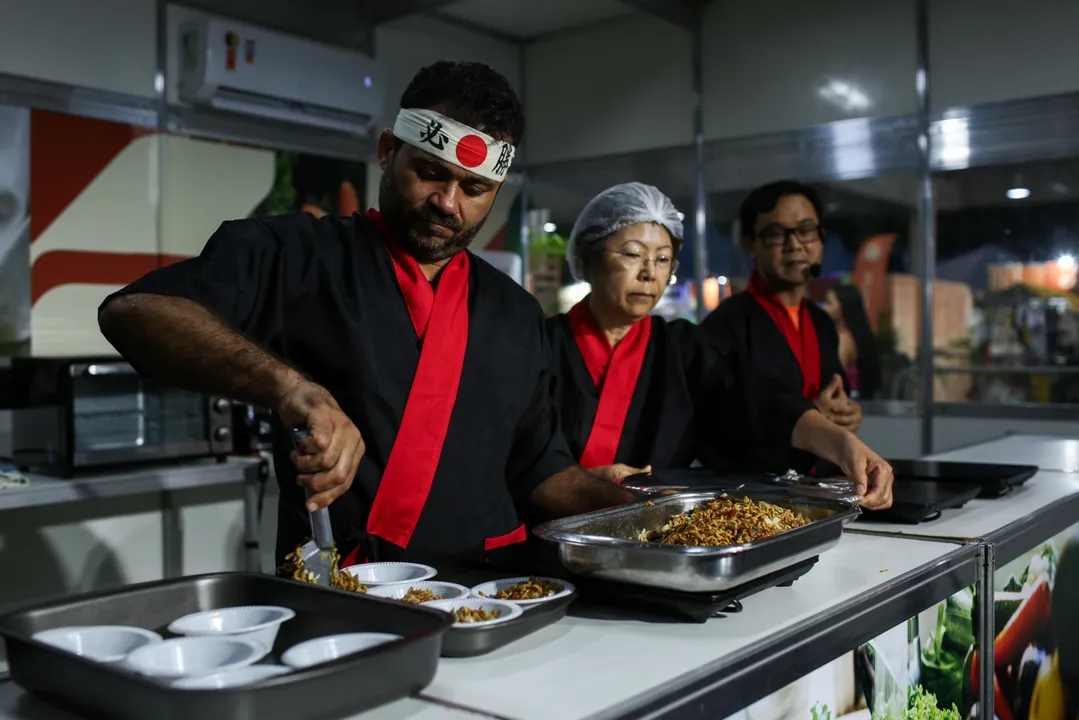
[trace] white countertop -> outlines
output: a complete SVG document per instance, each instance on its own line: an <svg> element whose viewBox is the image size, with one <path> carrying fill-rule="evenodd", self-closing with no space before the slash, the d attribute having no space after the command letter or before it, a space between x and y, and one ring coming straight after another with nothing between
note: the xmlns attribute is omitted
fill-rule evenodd
<svg viewBox="0 0 1079 720"><path fill-rule="evenodd" d="M372 720L478 720L486 716L467 711L450 708L414 698L406 698L347 719L351 720ZM80 720L77 716L26 694L13 681L2 681L0 685L0 720Z"/></svg>
<svg viewBox="0 0 1079 720"><path fill-rule="evenodd" d="M90 499L179 490L213 485L238 484L244 481L244 470L258 462L257 458L230 457L223 463L212 459L191 461L170 465L155 465L113 473L99 474L71 479L58 478L29 473L25 475L30 481L27 485L0 489L0 510L6 510L79 501Z"/></svg>
<svg viewBox="0 0 1079 720"><path fill-rule="evenodd" d="M956 549L954 545L867 535L845 534L837 547L822 554L813 569L788 588L772 588L744 600L742 613L709 620L705 624L620 615L607 619L570 616L555 625L481 658L441 660L435 680L422 695L517 720L573 720L616 709L680 678L687 679L773 635L858 596L873 593L904 574L934 563Z"/></svg>
<svg viewBox="0 0 1079 720"><path fill-rule="evenodd" d="M1008 435L997 439L930 456L926 459L946 461L975 462L979 463L1037 465L1042 469L1079 473L1079 440L1060 437L1024 435Z"/></svg>
<svg viewBox="0 0 1079 720"><path fill-rule="evenodd" d="M960 508L943 511L939 519L915 525L890 523L858 523L850 527L859 531L897 533L918 537L935 537L959 539L981 538L1014 524L1069 497L1075 497L1079 503L1079 473L1060 472L1059 468L1069 466L1079 468L1079 441L1073 439L1015 435L928 457L932 460L968 462L1034 465L1045 468L1006 496L994 499L973 499ZM1074 521L1079 523L1079 514Z"/></svg>

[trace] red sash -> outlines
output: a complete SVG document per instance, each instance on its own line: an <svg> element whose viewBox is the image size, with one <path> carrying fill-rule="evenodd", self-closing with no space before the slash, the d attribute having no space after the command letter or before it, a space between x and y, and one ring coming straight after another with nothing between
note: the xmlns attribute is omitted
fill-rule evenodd
<svg viewBox="0 0 1079 720"><path fill-rule="evenodd" d="M597 410L580 463L584 469L613 465L629 408L635 390L650 339L651 317L646 316L636 323L614 350L591 314L587 297L570 310L568 318L577 346L600 395Z"/></svg>
<svg viewBox="0 0 1079 720"><path fill-rule="evenodd" d="M367 522L367 532L403 548L407 548L432 486L458 391L468 336L469 257L461 251L443 268L436 291L423 274L417 262L394 242L379 213L371 209L367 214L382 230L400 288L421 345L420 357L401 422Z"/></svg>
<svg viewBox="0 0 1079 720"><path fill-rule="evenodd" d="M758 271L754 270L751 276L747 291L769 315L775 325L783 334L801 369L803 380L802 394L805 399L815 401L819 395L820 390L821 360L819 344L815 327L803 299L799 311L799 327L795 327L787 311Z"/></svg>

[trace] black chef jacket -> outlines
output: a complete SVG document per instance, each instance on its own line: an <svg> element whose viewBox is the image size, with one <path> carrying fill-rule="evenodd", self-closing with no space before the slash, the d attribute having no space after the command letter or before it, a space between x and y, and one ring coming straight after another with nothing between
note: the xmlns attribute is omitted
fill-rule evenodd
<svg viewBox="0 0 1079 720"><path fill-rule="evenodd" d="M199 256L152 272L116 294L153 293L192 299L326 388L360 431L367 446L351 489L329 507L335 538L343 555L367 540L374 559L437 561L482 556L485 540L508 535L520 525L514 505L549 477L572 465L550 398L549 355L539 303L509 277L475 256L470 257L468 338L458 392L433 485L406 552L366 533L366 522L402 418L421 349L379 228L361 214L346 219L295 214L261 220L247 219L223 223ZM276 427L274 459L281 496L278 508L277 561L311 535L304 494L291 461L291 433Z"/></svg>
<svg viewBox="0 0 1079 720"><path fill-rule="evenodd" d="M722 302L717 309L704 319L700 327L713 341L731 343L742 352L761 392L781 392L801 398L803 385L802 370L784 335L754 297L747 292L741 292ZM843 381L846 392L850 394L850 385L838 357L838 333L832 319L814 303L807 301L807 310L816 331L820 350L821 388L827 386L835 374L839 374ZM790 468L805 473L810 471L818 461L813 455L796 450L783 455L767 448L756 448L753 453L752 469L773 472L784 472ZM806 407L813 407L807 400Z"/></svg>
<svg viewBox="0 0 1079 720"><path fill-rule="evenodd" d="M744 361L728 341L707 342L696 326L684 320L668 321L653 315L648 345L618 445L614 462L640 468L651 465L654 471L687 468L700 456L723 460L726 467L742 467L752 459L746 448L763 447L787 454L795 423L813 405L784 393L765 393L750 381L742 381ZM559 315L546 320L552 355L551 373L554 377L554 396L562 429L573 458L582 457L597 412L600 395L577 344L567 315Z"/></svg>

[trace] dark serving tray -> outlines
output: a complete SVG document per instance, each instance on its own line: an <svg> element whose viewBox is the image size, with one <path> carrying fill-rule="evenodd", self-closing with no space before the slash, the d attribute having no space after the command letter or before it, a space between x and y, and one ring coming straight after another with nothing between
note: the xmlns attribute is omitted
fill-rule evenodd
<svg viewBox="0 0 1079 720"><path fill-rule="evenodd" d="M487 654L557 622L565 617L572 602L579 596L576 591L560 599L523 607L523 615L504 623L478 628L463 628L451 627L444 637L442 645L442 656L454 658L471 657ZM510 573L478 568L456 568L439 572L438 578L470 587L499 578L534 575L557 577L549 573Z"/></svg>
<svg viewBox="0 0 1079 720"><path fill-rule="evenodd" d="M978 497L985 498L1000 498L1026 482L1039 471L1037 466L915 460L889 460L894 472L897 483L912 481L941 481L978 486L980 490Z"/></svg>
<svg viewBox="0 0 1079 720"><path fill-rule="evenodd" d="M423 690L434 677L444 634L452 622L446 613L389 600L311 586L259 574L223 573L134 585L115 590L61 599L10 613L0 619L0 635L5 638L12 679L25 690L87 718L154 718L162 720L206 720L210 718L289 720L304 717L346 717ZM92 662L30 639L38 631L64 626L120 624L138 626L169 636L165 628L171 621L189 613L224 607L255 604L281 605L296 610L296 617L282 625L272 652L264 662L275 662L287 648L306 640L335 633L373 631L401 634L405 639L246 687L207 691L179 690L112 666Z"/></svg>
<svg viewBox="0 0 1079 720"><path fill-rule="evenodd" d="M929 481L903 482L897 478L893 488L893 503L890 508L882 510L864 510L858 520L865 522L884 522L914 524L931 521L939 518L943 510L961 507L979 495L982 488L978 485L951 482Z"/></svg>

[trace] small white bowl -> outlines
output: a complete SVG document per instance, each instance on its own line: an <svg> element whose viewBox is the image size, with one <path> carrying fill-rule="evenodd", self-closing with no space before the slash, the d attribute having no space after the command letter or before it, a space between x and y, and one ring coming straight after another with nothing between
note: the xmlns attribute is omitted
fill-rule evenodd
<svg viewBox="0 0 1079 720"><path fill-rule="evenodd" d="M145 646L162 642L162 637L157 633L141 628L125 626L78 626L57 628L34 633L33 639L87 659L103 663L115 663L124 660L129 654Z"/></svg>
<svg viewBox="0 0 1079 720"><path fill-rule="evenodd" d="M199 636L173 639L143 647L128 656L125 665L133 671L146 676L160 678L175 678L201 676L252 665L266 656L267 652L261 643L231 636Z"/></svg>
<svg viewBox="0 0 1079 720"><path fill-rule="evenodd" d="M531 579L531 577L516 577L496 580L480 584L470 589L470 595L474 597L489 597L496 600L493 596L500 591ZM527 607L566 597L575 591L574 585L561 579L538 577L537 579L562 586L562 590L554 594L540 598L527 600L512 600L508 599L503 601Z"/></svg>
<svg viewBox="0 0 1079 720"><path fill-rule="evenodd" d="M298 644L286 651L281 657L282 662L291 668L300 669L327 662L349 655L358 653L403 639L401 635L382 633L346 633L315 638Z"/></svg>
<svg viewBox="0 0 1079 720"><path fill-rule="evenodd" d="M518 605L506 601L474 597L460 598L462 599L434 601L426 604L426 606L444 611L451 614L459 608L467 608L486 611L501 611L500 616L494 619L485 621L461 623L455 621L453 629L469 629L486 627L507 622L523 615L523 609Z"/></svg>
<svg viewBox="0 0 1079 720"><path fill-rule="evenodd" d="M291 672L290 668L277 665L252 665L214 673L209 675L183 678L172 683L172 687L185 690L216 690L250 685Z"/></svg>
<svg viewBox="0 0 1079 720"><path fill-rule="evenodd" d="M469 596L469 589L459 584L439 581L418 581L420 582L396 583L374 587L369 590L367 595L397 600L402 600L413 589L429 591L442 597L438 599L448 600L461 598Z"/></svg>
<svg viewBox="0 0 1079 720"><path fill-rule="evenodd" d="M289 608L274 606L239 606L189 614L174 621L168 627L168 631L174 635L191 636L228 636L256 641L265 646L267 653L271 650L281 625L295 616L295 612Z"/></svg>
<svg viewBox="0 0 1079 720"><path fill-rule="evenodd" d="M360 583L369 586L382 585L401 582L417 582L432 579L438 572L433 568L422 564L399 562L379 562L361 564L348 567L344 570L358 579Z"/></svg>

